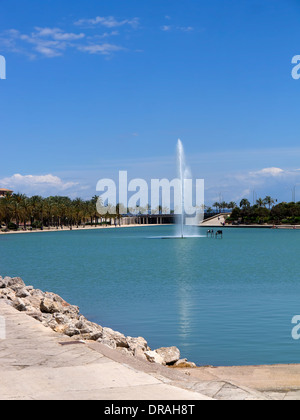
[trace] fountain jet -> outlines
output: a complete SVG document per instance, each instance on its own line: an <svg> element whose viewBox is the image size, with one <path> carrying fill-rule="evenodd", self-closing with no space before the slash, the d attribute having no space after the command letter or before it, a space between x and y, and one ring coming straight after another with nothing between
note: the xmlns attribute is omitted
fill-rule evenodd
<svg viewBox="0 0 300 420"><path fill-rule="evenodd" d="M184 221L185 217L184 200L184 190L185 168L185 159L183 146L181 141L179 138L177 146L177 157L178 171L178 175L180 182L180 196L181 210L181 214L179 215L180 235L183 240L184 236Z"/></svg>
<svg viewBox="0 0 300 420"><path fill-rule="evenodd" d="M189 237L194 237L199 235L195 227L199 226L203 219L204 213L204 184L199 183L201 194L197 188L197 182L196 185L196 207L193 208L191 199L192 195L191 186L188 182L192 180L192 175L190 170L186 163L184 148L180 138L177 144L177 169L180 187L180 196L178 202L180 205L179 213L177 219L177 234L176 236L182 239ZM195 215L192 216L193 211L190 210L195 208Z"/></svg>

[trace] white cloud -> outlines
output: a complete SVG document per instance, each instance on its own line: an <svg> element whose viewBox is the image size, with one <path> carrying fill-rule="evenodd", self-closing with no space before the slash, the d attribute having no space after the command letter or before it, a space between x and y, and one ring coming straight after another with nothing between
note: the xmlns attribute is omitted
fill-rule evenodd
<svg viewBox="0 0 300 420"><path fill-rule="evenodd" d="M102 39L111 37L120 35L121 34L117 31L113 31L109 32L105 32L99 35L88 36L87 39L90 40L96 41L97 40L102 40Z"/></svg>
<svg viewBox="0 0 300 420"><path fill-rule="evenodd" d="M13 176L0 179L0 185L5 188L9 188L14 190L15 192L19 192L27 194L33 194L56 193L65 192L70 190L75 187L78 187L78 183L72 182L65 182L60 178L51 174L43 175L28 175L14 174Z"/></svg>
<svg viewBox="0 0 300 420"><path fill-rule="evenodd" d="M109 28L114 28L123 26L128 25L132 27L133 28L137 28L139 25L139 18L138 18L119 20L112 16L107 17L103 17L97 16L96 18L90 19L81 19L75 22L75 25L80 26L95 26L100 25Z"/></svg>
<svg viewBox="0 0 300 420"><path fill-rule="evenodd" d="M36 32L31 34L33 38L44 37L49 37L55 40L60 41L71 41L85 38L86 35L83 33L78 34L65 32L59 28L43 28L37 27L35 28Z"/></svg>
<svg viewBox="0 0 300 420"><path fill-rule="evenodd" d="M17 53L21 53L26 55L33 59L38 56L42 56L48 58L52 58L61 56L69 49L74 49L83 53L109 55L119 51L126 50L124 47L110 43L104 42L106 38L119 35L118 31L107 32L90 36L82 32L78 33L68 32L56 27L52 28L48 27L35 27L33 31L29 34L24 34L17 30L13 29L6 31L0 35L0 46L10 51ZM106 26L111 27L118 26L114 22L113 18L109 18ZM136 20L126 21L133 26Z"/></svg>
<svg viewBox="0 0 300 420"><path fill-rule="evenodd" d="M74 46L71 42L82 40L85 36L83 33L79 34L69 33L57 28L37 28L29 34L23 34L16 30L10 30L5 32L6 42L6 47L11 50L17 52L28 51L28 44L32 47L30 53L33 58L38 53L49 58L61 56L68 47Z"/></svg>
<svg viewBox="0 0 300 420"><path fill-rule="evenodd" d="M191 26L187 26L189 27L177 27L177 29L183 32L190 32L194 31L194 28Z"/></svg>
<svg viewBox="0 0 300 420"><path fill-rule="evenodd" d="M250 172L250 176L271 176L275 177L283 175L287 173L287 171L285 171L282 169L276 167L273 167L269 168L265 168L261 170L254 172Z"/></svg>
<svg viewBox="0 0 300 420"><path fill-rule="evenodd" d="M175 31L180 32L186 32L186 33L194 31L194 28L191 26L184 27L180 26L174 27L176 26L168 25L163 25L162 27L161 25L161 30L165 32Z"/></svg>
<svg viewBox="0 0 300 420"><path fill-rule="evenodd" d="M78 47L78 50L83 52L87 52L91 54L96 54L109 55L114 52L125 50L125 48L112 44L105 43L103 44L97 44L83 45Z"/></svg>

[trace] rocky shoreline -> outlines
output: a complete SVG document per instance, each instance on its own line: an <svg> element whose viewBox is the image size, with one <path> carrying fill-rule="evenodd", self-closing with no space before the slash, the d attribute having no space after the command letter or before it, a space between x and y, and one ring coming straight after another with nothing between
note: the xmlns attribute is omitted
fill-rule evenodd
<svg viewBox="0 0 300 420"><path fill-rule="evenodd" d="M77 341L81 341L86 342L91 341L98 342L132 357L136 357L150 363L156 363L172 367L183 368L196 368L195 364L181 358L179 349L175 347L161 348L152 351L147 342L143 337L127 337L120 333L91 322L81 315L78 307L70 304L54 293L46 292L36 289L32 286L26 286L22 279L18 277L8 277L2 278L0 275L0 299L4 299L9 305L42 323L46 327L50 328L54 331L72 338Z"/></svg>

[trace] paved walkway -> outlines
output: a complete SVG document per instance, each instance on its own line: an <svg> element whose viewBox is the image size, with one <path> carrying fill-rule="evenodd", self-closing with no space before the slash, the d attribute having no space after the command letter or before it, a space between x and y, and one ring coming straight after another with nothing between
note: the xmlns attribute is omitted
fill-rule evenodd
<svg viewBox="0 0 300 420"><path fill-rule="evenodd" d="M194 379L210 381L217 380L222 380L233 381L241 385L255 389L273 398L281 400L300 400L300 365L290 364L292 365L274 365L224 367L208 367L198 368L190 371L191 375Z"/></svg>
<svg viewBox="0 0 300 420"><path fill-rule="evenodd" d="M0 339L0 400L7 400L81 400L179 400L240 399L244 400L255 399L268 399L269 397L243 386L239 386L224 379L220 380L213 379L209 381L193 378L189 372L172 369L142 361L122 354L98 343L82 344L73 344L72 340L65 336L60 335L45 327L37 321L7 305L5 301L0 300L0 314L6 325L6 339Z"/></svg>
<svg viewBox="0 0 300 420"><path fill-rule="evenodd" d="M224 222L225 223L227 217L228 217L227 213L226 215L222 214L218 214L220 215L215 216L204 221L203 222L201 225L201 227L223 227Z"/></svg>

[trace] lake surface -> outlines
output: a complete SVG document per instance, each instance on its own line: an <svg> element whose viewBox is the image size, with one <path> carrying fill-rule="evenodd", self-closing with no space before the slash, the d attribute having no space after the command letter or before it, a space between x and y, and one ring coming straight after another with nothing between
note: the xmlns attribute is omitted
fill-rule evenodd
<svg viewBox="0 0 300 420"><path fill-rule="evenodd" d="M38 233L0 236L0 276L20 276L27 284L43 290L57 293L70 303L79 306L82 314L93 321L131 336L142 336L146 338L151 348L174 345L180 348L182 356L201 365L241 365L287 363L300 363L300 342L292 339L292 318L300 313L300 231L256 229L225 229L223 241L204 237L181 240L161 240L154 237L171 236L175 228L171 226ZM199 229L199 233L205 235L206 229Z"/></svg>

